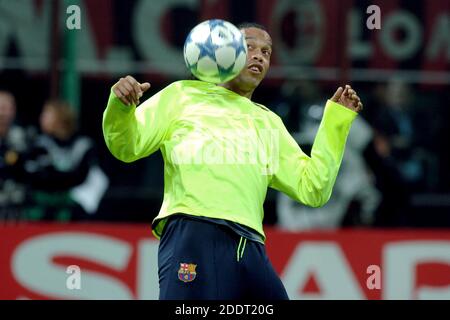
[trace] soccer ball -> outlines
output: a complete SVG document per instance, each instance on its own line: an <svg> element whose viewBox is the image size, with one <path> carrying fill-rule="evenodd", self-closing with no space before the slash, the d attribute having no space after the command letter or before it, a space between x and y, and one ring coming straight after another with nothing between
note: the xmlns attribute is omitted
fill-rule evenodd
<svg viewBox="0 0 450 320"><path fill-rule="evenodd" d="M247 46L245 38L238 28L229 22L218 19L204 21L193 28L187 37L184 46L184 58L188 68L194 76L203 81L214 83L223 83L231 80L237 76L242 70L246 64L247 50Z"/></svg>

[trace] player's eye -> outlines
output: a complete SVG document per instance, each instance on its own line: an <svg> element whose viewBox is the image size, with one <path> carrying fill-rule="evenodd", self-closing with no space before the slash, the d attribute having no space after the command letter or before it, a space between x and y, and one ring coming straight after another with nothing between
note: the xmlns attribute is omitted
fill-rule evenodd
<svg viewBox="0 0 450 320"><path fill-rule="evenodd" d="M262 52L264 55L269 56L271 55L271 51L268 49L264 49Z"/></svg>

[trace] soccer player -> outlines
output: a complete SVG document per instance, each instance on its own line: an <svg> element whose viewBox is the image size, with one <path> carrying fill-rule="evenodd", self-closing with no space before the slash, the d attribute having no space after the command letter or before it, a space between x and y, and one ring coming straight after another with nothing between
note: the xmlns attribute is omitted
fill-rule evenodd
<svg viewBox="0 0 450 320"><path fill-rule="evenodd" d="M330 197L343 155L347 136L354 119L363 106L355 91L349 86L339 87L327 104L310 156L306 155L287 131L280 117L262 105L251 101L253 93L268 72L272 50L271 37L263 27L254 23L239 26L247 41L248 51L246 66L238 76L230 82L219 85L193 80L176 81L155 94L136 108L143 93L150 88L150 83L140 83L129 75L120 79L112 88L108 104L103 116L103 131L106 144L113 155L124 162L132 162L160 150L164 159L164 199L159 213L153 222L153 233L160 241L158 256L160 299L289 299L284 286L270 263L265 250L265 235L263 229L263 206L268 186L278 190L306 205L316 207L324 205Z"/></svg>

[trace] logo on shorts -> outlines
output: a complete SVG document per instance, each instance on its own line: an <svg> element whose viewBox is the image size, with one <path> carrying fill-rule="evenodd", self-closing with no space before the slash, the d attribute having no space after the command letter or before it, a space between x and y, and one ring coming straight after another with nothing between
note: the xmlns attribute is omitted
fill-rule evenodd
<svg viewBox="0 0 450 320"><path fill-rule="evenodd" d="M196 277L196 272L195 270L197 266L198 265L185 263L180 263L180 268L178 271L178 279L184 282L189 282L193 281Z"/></svg>

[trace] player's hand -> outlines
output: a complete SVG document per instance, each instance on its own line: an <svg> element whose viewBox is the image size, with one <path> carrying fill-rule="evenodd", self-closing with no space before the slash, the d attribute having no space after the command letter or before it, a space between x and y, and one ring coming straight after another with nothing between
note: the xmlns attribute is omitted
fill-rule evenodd
<svg viewBox="0 0 450 320"><path fill-rule="evenodd" d="M139 99L142 97L143 93L149 89L151 85L147 82L141 84L135 79L129 75L124 78L120 78L120 79L112 88L115 95L125 104L129 106L133 104L139 105Z"/></svg>
<svg viewBox="0 0 450 320"><path fill-rule="evenodd" d="M363 110L363 105L355 91L352 89L350 85L346 85L345 88L339 87L331 99L333 101L356 112L359 112Z"/></svg>

